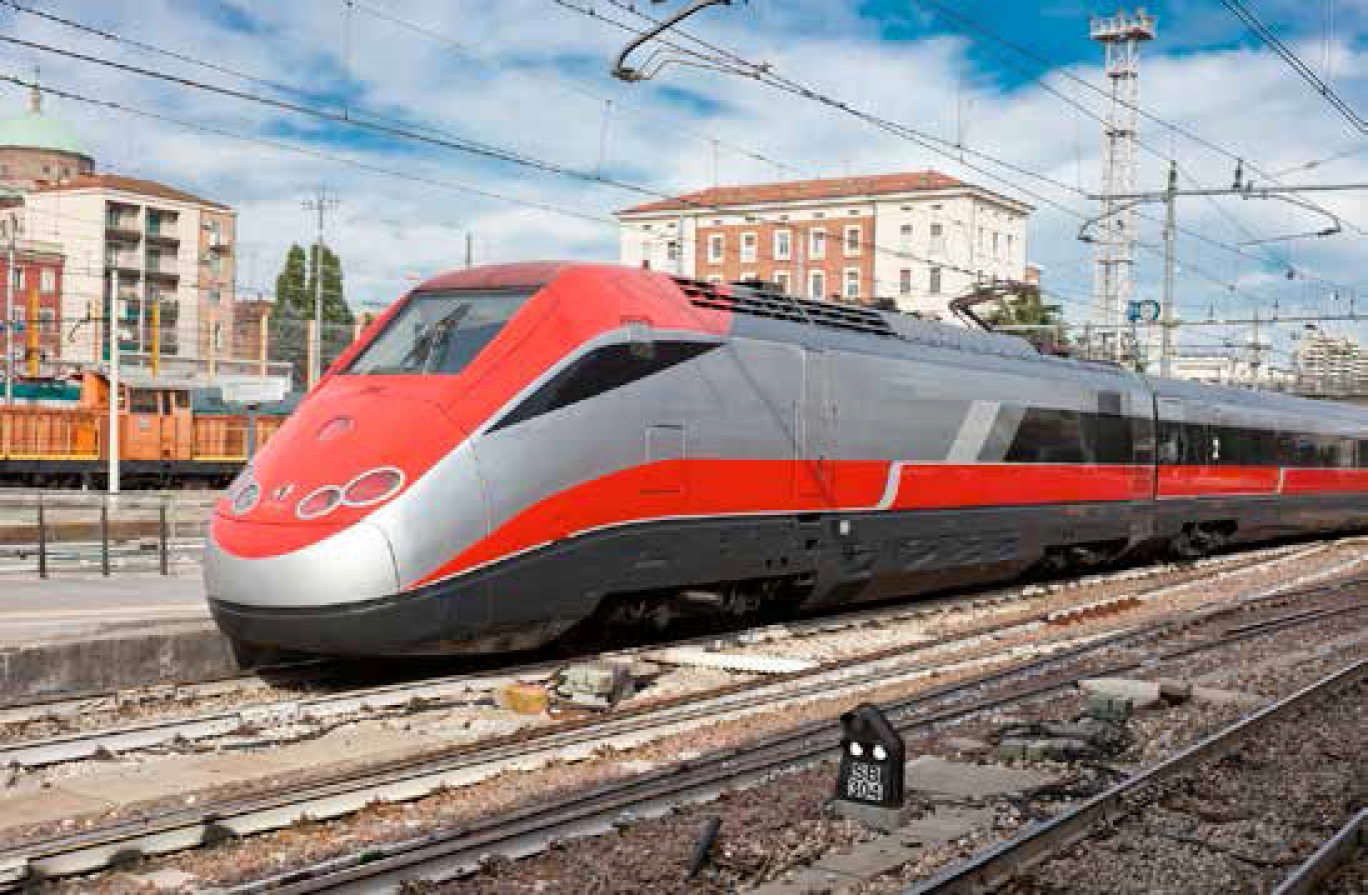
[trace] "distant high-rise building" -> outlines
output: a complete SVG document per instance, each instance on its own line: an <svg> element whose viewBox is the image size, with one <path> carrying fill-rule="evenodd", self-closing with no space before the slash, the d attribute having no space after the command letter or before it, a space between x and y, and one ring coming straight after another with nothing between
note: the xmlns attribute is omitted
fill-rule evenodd
<svg viewBox="0 0 1368 895"><path fill-rule="evenodd" d="M1308 330L1300 340L1293 356L1298 376L1298 389L1305 392L1321 394L1368 394L1368 349L1351 336L1334 336L1319 330Z"/></svg>

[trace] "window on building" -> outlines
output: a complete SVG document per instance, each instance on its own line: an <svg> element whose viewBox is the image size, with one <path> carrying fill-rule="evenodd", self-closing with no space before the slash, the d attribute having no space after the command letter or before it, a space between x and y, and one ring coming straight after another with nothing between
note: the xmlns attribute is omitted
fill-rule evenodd
<svg viewBox="0 0 1368 895"><path fill-rule="evenodd" d="M826 289L825 282L825 274L821 271L811 271L809 275L809 297L820 300L824 298Z"/></svg>
<svg viewBox="0 0 1368 895"><path fill-rule="evenodd" d="M929 275L929 292L932 294L939 294L942 290L942 269L939 267L931 267Z"/></svg>
<svg viewBox="0 0 1368 895"><path fill-rule="evenodd" d="M758 236L752 232L748 232L741 235L741 240L740 259L742 263L754 263L757 259Z"/></svg>
<svg viewBox="0 0 1368 895"><path fill-rule="evenodd" d="M814 259L824 259L826 256L826 230L823 228L815 228L809 231L809 258Z"/></svg>
<svg viewBox="0 0 1368 895"><path fill-rule="evenodd" d="M675 240L671 240L666 243L667 261L676 262L680 259L679 242Z"/></svg>
<svg viewBox="0 0 1368 895"><path fill-rule="evenodd" d="M912 270L906 268L899 270L899 293L903 295L909 295L912 291Z"/></svg>
<svg viewBox="0 0 1368 895"><path fill-rule="evenodd" d="M1006 240L1006 256L1009 260L1013 257L1014 241L1014 236L1008 233L1005 238Z"/></svg>
<svg viewBox="0 0 1368 895"><path fill-rule="evenodd" d="M18 291L23 289L23 272L22 268L16 266L11 271L11 289Z"/></svg>
<svg viewBox="0 0 1368 895"><path fill-rule="evenodd" d="M786 294L790 293L791 279L791 275L789 271L775 271L773 275L773 279L776 285Z"/></svg>
<svg viewBox="0 0 1368 895"><path fill-rule="evenodd" d="M852 209L847 212L849 216L859 216L861 212L857 209Z"/></svg>
<svg viewBox="0 0 1368 895"><path fill-rule="evenodd" d="M43 293L51 293L56 291L56 270L49 268L45 268L41 270L40 279L40 288Z"/></svg>
<svg viewBox="0 0 1368 895"><path fill-rule="evenodd" d="M725 248L725 238L724 234L711 234L708 238L708 259L710 263L719 263L723 260Z"/></svg>
<svg viewBox="0 0 1368 895"><path fill-rule="evenodd" d="M649 240L645 240L641 245L640 255L644 266L649 268L653 260L653 243Z"/></svg>
<svg viewBox="0 0 1368 895"><path fill-rule="evenodd" d="M995 231L992 235L992 252L994 257L1001 257L1000 250L1000 234Z"/></svg>
<svg viewBox="0 0 1368 895"><path fill-rule="evenodd" d="M900 225L899 235L901 251L910 251L912 244L913 228L912 224L909 223Z"/></svg>
<svg viewBox="0 0 1368 895"><path fill-rule="evenodd" d="M708 276L706 281L711 284L718 285L722 283L722 276L714 274Z"/></svg>
<svg viewBox="0 0 1368 895"><path fill-rule="evenodd" d="M759 280L755 271L743 271L739 276L740 281L750 281Z"/></svg>
<svg viewBox="0 0 1368 895"><path fill-rule="evenodd" d="M774 260L790 260L792 255L792 233L788 230L776 230L774 233Z"/></svg>
<svg viewBox="0 0 1368 895"><path fill-rule="evenodd" d="M858 268L847 268L844 272L844 293L845 297L853 299L858 299L860 295L860 273Z"/></svg>
<svg viewBox="0 0 1368 895"><path fill-rule="evenodd" d="M945 254L945 249L944 225L938 223L934 223L930 225L930 252L937 254Z"/></svg>
<svg viewBox="0 0 1368 895"><path fill-rule="evenodd" d="M207 294L209 304L214 305L220 305L222 297L220 290L209 290Z"/></svg>
<svg viewBox="0 0 1368 895"><path fill-rule="evenodd" d="M859 255L861 251L862 233L862 227L856 225L845 227L844 234L844 239L845 255L850 256Z"/></svg>
<svg viewBox="0 0 1368 895"><path fill-rule="evenodd" d="M813 219L823 219L826 213L818 211L813 213Z"/></svg>
<svg viewBox="0 0 1368 895"><path fill-rule="evenodd" d="M977 227L977 242L979 250L983 251L986 247L986 231L984 227Z"/></svg>

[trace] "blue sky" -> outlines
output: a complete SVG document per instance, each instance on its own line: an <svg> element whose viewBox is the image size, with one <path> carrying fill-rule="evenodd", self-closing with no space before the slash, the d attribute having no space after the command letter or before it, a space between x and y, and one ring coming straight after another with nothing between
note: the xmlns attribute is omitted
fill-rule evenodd
<svg viewBox="0 0 1368 895"><path fill-rule="evenodd" d="M1100 50L1087 36L1088 14L1115 12L1115 5L1067 0L942 0L1051 61L1045 68L936 13L927 0L759 0L708 10L690 24L698 33L843 100L1043 175L1073 192L994 167L987 174L821 107L718 72L675 66L656 81L630 87L607 76L607 63L623 43L623 33L548 0L356 0L305 0L287 5L256 0L50 0L39 8L181 53L189 62L99 39L7 9L0 12L0 31L240 89L404 123L435 134L493 144L665 193L729 183L933 167L1034 202L1024 190L1038 191L1067 210L1036 202L1028 251L1046 267L1046 282L1080 323L1090 314L1091 256L1075 238L1077 216L1094 207L1075 192L1097 189L1100 126L1044 90L1040 79L1100 112L1096 97L1062 79L1060 69L1101 85ZM0 73L27 76L37 61L50 85L175 119L155 120L70 101L51 101L48 108L77 125L103 168L160 179L234 204L241 212L242 286L268 289L287 247L312 233L300 202L322 182L342 200L329 236L343 253L353 303L389 301L417 276L459 264L466 232L474 232L479 260L617 256L611 211L642 201L642 194L578 181L204 94L13 47L0 47ZM1274 172L1292 169L1306 182L1368 181L1368 143L1244 29L1219 0L1173 0L1146 5L1159 19L1159 38L1145 48L1140 87L1142 106ZM1355 288L1368 308L1368 197L1361 193L1317 199L1358 227L1332 239L1287 241L1240 249L1236 243L1323 227L1326 218L1269 202L1184 203L1181 219L1197 234L1179 240L1181 306L1190 315L1341 308ZM1359 111L1368 110L1368 5L1358 0L1245 0ZM1231 160L1147 121L1141 137L1158 152L1140 157L1141 184L1158 187L1170 155L1204 185L1229 183ZM1148 298L1158 289L1158 263L1145 255L1137 266L1137 293ZM632 17L606 0L572 0L626 20ZM20 91L0 86L0 102L20 106ZM193 129L197 124L237 135L228 138ZM1146 222L1142 240L1157 242L1157 230Z"/></svg>

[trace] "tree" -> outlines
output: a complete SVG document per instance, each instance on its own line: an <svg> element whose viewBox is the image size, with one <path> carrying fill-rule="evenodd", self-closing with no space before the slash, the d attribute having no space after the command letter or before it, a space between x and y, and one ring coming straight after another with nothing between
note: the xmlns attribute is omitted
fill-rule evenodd
<svg viewBox="0 0 1368 895"><path fill-rule="evenodd" d="M315 318L315 297L317 246L310 246L308 252L296 244L291 246L276 282L276 299L271 316L272 359L291 363L293 370L292 378L296 390L307 386L308 322ZM321 257L321 276L323 367L332 361L351 342L351 327L355 319L344 298L342 265L336 253L324 245Z"/></svg>
<svg viewBox="0 0 1368 895"><path fill-rule="evenodd" d="M1054 353L1067 346L1068 340L1065 330L1066 324L1059 305L1044 304L1038 286L1022 286L1016 296L1004 299L990 312L983 317L993 328L1013 326L1038 327L1033 329L1008 332L1024 337L1044 353Z"/></svg>
<svg viewBox="0 0 1368 895"><path fill-rule="evenodd" d="M316 274L321 274L323 320L325 324L342 324L350 326L356 321L344 298L342 266L339 257L325 244L322 248L321 266L317 264L318 245L310 246L307 265L308 277L306 292L309 303L309 319L313 317L313 298L315 294Z"/></svg>

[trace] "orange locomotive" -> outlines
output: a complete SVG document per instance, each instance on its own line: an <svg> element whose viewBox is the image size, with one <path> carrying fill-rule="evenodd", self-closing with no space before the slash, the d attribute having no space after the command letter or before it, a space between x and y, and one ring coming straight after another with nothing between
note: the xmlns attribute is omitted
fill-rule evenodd
<svg viewBox="0 0 1368 895"><path fill-rule="evenodd" d="M120 383L118 431L122 479L126 487L160 487L176 484L208 488L225 486L247 461L252 440L259 448L284 422L283 408L274 406L252 416L222 403L208 390L152 379ZM109 381L99 373L83 372L75 387L52 383L44 391L32 383L16 383L21 403L0 406L0 484L101 486L108 471Z"/></svg>

